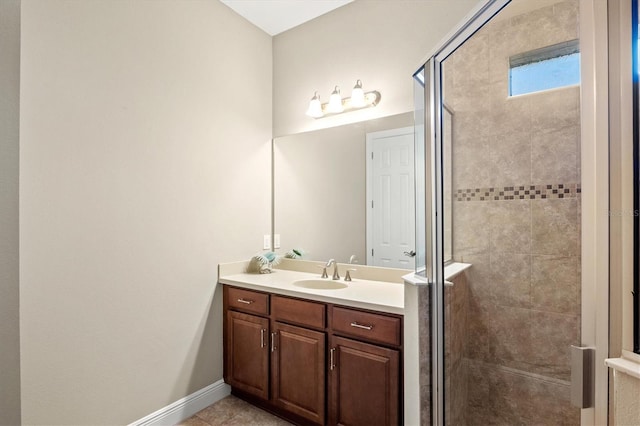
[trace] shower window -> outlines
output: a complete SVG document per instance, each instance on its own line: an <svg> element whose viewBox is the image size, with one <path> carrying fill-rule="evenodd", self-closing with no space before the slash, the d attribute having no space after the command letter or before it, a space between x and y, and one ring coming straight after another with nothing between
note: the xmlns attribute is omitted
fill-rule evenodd
<svg viewBox="0 0 640 426"><path fill-rule="evenodd" d="M510 96L514 96L568 86L580 84L580 60L578 39L554 45L512 56L509 60L509 84Z"/></svg>

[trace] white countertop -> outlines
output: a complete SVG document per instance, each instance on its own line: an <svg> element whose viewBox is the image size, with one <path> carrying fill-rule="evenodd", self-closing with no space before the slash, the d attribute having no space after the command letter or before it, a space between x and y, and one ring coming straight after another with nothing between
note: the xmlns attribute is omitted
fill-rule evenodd
<svg viewBox="0 0 640 426"><path fill-rule="evenodd" d="M399 283L359 279L354 277L352 282L344 282L342 278L340 282L346 284L347 288L332 290L310 289L292 285L296 281L307 279L320 279L320 274L280 269L275 269L269 274L261 274L249 273L221 274L219 278L220 283L234 286L284 295L359 308L398 314L404 314L404 285Z"/></svg>

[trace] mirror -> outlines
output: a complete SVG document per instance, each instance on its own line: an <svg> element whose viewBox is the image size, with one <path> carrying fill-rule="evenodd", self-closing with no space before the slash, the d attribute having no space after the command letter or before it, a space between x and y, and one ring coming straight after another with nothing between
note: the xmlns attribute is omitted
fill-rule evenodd
<svg viewBox="0 0 640 426"><path fill-rule="evenodd" d="M273 192L274 235L279 235L281 247L275 250L281 255L292 249L303 249L305 253L304 259L325 261L332 258L341 263L347 263L352 255L356 255L360 264L367 264L367 205L366 134L414 126L413 111L402 114L336 127L275 138L273 142ZM411 189L410 198L412 207L415 195ZM415 220L415 213L411 211L410 220ZM416 250L413 246L407 250ZM413 154L413 137L411 148Z"/></svg>

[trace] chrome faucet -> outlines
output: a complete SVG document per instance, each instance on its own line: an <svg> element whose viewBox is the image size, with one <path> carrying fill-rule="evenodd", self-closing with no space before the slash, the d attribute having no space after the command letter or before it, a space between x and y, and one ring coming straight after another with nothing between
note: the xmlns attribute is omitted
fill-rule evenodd
<svg viewBox="0 0 640 426"><path fill-rule="evenodd" d="M334 267L334 269L332 279L335 280L339 280L340 278L338 270L338 265L335 260L336 259L330 259L327 263L325 267L327 268L331 266L332 264Z"/></svg>

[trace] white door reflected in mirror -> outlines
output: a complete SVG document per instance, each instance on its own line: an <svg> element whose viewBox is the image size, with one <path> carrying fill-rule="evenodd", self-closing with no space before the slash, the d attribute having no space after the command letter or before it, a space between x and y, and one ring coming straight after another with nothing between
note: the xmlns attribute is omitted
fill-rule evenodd
<svg viewBox="0 0 640 426"><path fill-rule="evenodd" d="M415 270L415 232L414 149L414 127L406 127L376 132L368 133L366 137L367 157L367 265Z"/></svg>

